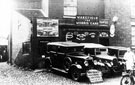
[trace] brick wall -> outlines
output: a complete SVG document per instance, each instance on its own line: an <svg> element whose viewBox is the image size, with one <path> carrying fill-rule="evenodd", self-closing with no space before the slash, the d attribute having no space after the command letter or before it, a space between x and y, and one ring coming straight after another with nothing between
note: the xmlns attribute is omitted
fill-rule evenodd
<svg viewBox="0 0 135 85"><path fill-rule="evenodd" d="M93 15L101 17L99 18L104 18L104 4L103 0L77 0L77 15ZM63 18L64 10L63 6L64 8L64 0L49 0L49 17L52 18Z"/></svg>
<svg viewBox="0 0 135 85"><path fill-rule="evenodd" d="M64 0L49 0L49 17L52 18L63 18L64 10L63 12L64 7L63 9L64 5Z"/></svg>
<svg viewBox="0 0 135 85"><path fill-rule="evenodd" d="M113 16L118 16L119 19L116 25L116 29L115 36L112 38L110 38L110 45L123 46L130 46L131 44L131 33L130 18L130 10L131 12L130 7L130 0L123 0L125 1L121 0L104 0L105 8L105 18L107 18L111 21L110 22L111 25L112 21Z"/></svg>
<svg viewBox="0 0 135 85"><path fill-rule="evenodd" d="M104 0L78 0L77 6L78 10L77 8L77 14L80 15L93 15L101 17L99 18L104 18Z"/></svg>
<svg viewBox="0 0 135 85"><path fill-rule="evenodd" d="M42 12L43 10L45 16L52 18L63 18L64 10L64 0L15 0L15 1L17 4L17 8L26 9L26 10L29 9L42 9ZM99 18L104 18L104 0L84 0L86 1L81 0L77 0L77 15L93 15L101 17Z"/></svg>

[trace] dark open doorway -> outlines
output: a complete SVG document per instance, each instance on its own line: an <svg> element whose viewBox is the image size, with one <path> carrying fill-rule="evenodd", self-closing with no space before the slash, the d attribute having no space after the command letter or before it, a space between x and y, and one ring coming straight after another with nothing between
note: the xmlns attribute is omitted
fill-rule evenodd
<svg viewBox="0 0 135 85"><path fill-rule="evenodd" d="M109 38L99 38L99 43L106 46L109 46Z"/></svg>

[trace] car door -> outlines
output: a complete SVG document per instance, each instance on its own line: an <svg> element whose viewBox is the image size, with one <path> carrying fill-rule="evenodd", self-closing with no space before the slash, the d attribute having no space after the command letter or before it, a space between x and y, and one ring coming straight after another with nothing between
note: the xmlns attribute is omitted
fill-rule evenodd
<svg viewBox="0 0 135 85"><path fill-rule="evenodd" d="M66 47L59 46L58 49L57 56L58 62L58 66L61 70L63 68L63 64L66 53L65 55L65 49L64 48Z"/></svg>
<svg viewBox="0 0 135 85"><path fill-rule="evenodd" d="M51 47L50 45L50 55L52 62L53 67L57 67L57 60L58 62L57 57L57 46L56 45L52 45Z"/></svg>

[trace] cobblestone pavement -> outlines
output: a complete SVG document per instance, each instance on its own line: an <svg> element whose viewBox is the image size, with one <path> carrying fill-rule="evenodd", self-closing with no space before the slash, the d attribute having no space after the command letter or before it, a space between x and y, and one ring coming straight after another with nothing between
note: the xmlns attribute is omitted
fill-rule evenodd
<svg viewBox="0 0 135 85"><path fill-rule="evenodd" d="M37 73L33 71L28 71L14 67L9 65L5 62L4 63L0 63L0 85L119 85L120 83L120 81L121 77L109 78L105 79L103 82L94 84L90 84L89 81L76 82L71 80L71 79L66 77L65 74L54 72L55 73L39 72Z"/></svg>

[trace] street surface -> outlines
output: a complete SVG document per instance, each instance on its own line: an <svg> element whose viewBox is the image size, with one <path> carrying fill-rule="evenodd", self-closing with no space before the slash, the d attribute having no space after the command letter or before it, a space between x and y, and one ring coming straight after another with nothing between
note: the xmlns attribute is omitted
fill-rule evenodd
<svg viewBox="0 0 135 85"><path fill-rule="evenodd" d="M54 71L53 73L49 73L44 71L45 72L37 72L30 70L26 70L15 67L9 65L5 62L0 62L0 85L120 85L120 82L121 76L118 76L109 78L105 78L103 82L92 84L90 84L88 79L83 80L79 82L74 81L69 78L67 78L66 74L60 72Z"/></svg>

